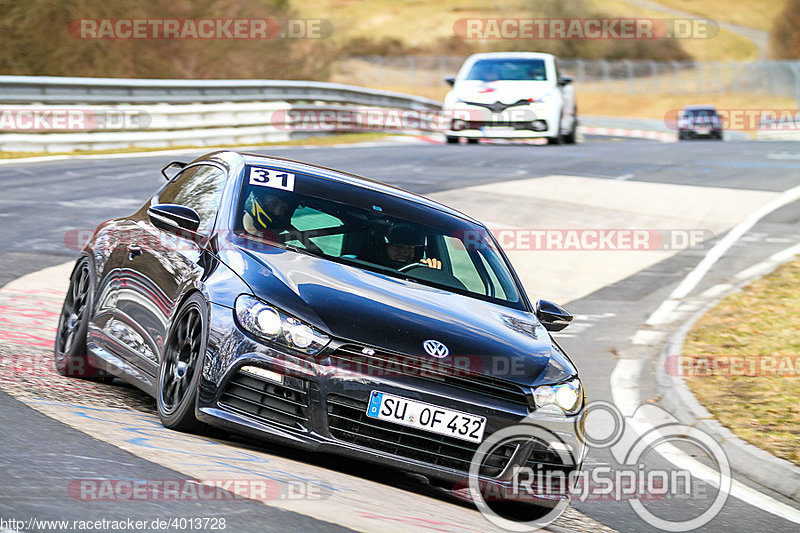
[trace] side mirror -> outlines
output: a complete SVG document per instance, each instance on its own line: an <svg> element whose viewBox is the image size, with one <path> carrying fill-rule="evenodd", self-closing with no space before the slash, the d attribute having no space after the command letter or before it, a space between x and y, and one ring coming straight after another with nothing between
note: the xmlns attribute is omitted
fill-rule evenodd
<svg viewBox="0 0 800 533"><path fill-rule="evenodd" d="M573 79L572 77L567 76L563 76L558 78L558 85L563 86L565 86L571 83L572 83Z"/></svg>
<svg viewBox="0 0 800 533"><path fill-rule="evenodd" d="M549 331L560 331L567 327L573 319L573 315L564 308L552 302L545 300L538 300L536 307L536 316L545 328Z"/></svg>
<svg viewBox="0 0 800 533"><path fill-rule="evenodd" d="M455 77L451 76L449 77L445 77L444 80L449 86L453 87L455 82Z"/></svg>
<svg viewBox="0 0 800 533"><path fill-rule="evenodd" d="M177 173L177 172L168 175L168 171L174 169L181 170L187 166L187 163L177 161L173 161L168 164L162 168L161 172L167 181L170 181Z"/></svg>
<svg viewBox="0 0 800 533"><path fill-rule="evenodd" d="M154 226L166 231L175 232L179 232L183 230L196 232L199 226L200 222L199 216L196 211L188 207L174 204L157 204L148 208L148 215L151 222Z"/></svg>

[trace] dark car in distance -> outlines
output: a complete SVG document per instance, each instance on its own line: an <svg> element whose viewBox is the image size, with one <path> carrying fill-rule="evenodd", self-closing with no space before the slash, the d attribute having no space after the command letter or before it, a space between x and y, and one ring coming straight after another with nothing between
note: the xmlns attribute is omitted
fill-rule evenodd
<svg viewBox="0 0 800 533"><path fill-rule="evenodd" d="M565 470L578 470L584 451L585 394L576 367L549 333L567 327L572 315L547 300L532 305L502 250L484 225L452 209L406 191L340 171L278 158L223 151L164 167L167 182L132 215L101 223L75 263L54 346L56 367L64 375L87 376L86 362L97 377L118 376L153 396L163 425L180 431L201 431L207 425L304 449L341 454L419 474L440 485L463 483L478 446L488 437L525 419L545 427L554 437L550 443L532 438L500 443L486 454L479 467L481 481L508 485L515 467L559 463L565 450L574 458Z"/></svg>

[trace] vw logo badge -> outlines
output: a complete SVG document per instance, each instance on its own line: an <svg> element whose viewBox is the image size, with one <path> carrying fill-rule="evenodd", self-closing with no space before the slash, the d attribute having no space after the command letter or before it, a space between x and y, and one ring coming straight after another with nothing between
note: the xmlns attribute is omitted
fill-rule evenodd
<svg viewBox="0 0 800 533"><path fill-rule="evenodd" d="M427 340L423 342L423 346L426 352L431 356L437 358L443 358L449 356L449 349L442 343L436 340Z"/></svg>

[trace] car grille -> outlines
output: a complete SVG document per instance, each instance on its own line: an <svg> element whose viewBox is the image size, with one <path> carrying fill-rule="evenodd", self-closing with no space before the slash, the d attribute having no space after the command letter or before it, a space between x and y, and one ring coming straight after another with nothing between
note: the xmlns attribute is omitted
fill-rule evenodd
<svg viewBox="0 0 800 533"><path fill-rule="evenodd" d="M222 407L247 415L252 418L271 423L276 423L293 428L307 431L309 419L308 392L308 381L296 377L284 376L284 384L279 384L239 370L228 382L222 394L219 402Z"/></svg>
<svg viewBox="0 0 800 533"><path fill-rule="evenodd" d="M546 492L552 495L565 495L568 491L568 483L570 473L577 469L577 465L568 464L569 460L567 458L567 465L559 453L548 447L545 443L540 440L536 439L524 466L530 468L536 480L535 486L544 481L545 485L537 489Z"/></svg>
<svg viewBox="0 0 800 533"><path fill-rule="evenodd" d="M327 408L329 429L333 437L339 440L393 455L463 472L468 472L471 460L478 446L470 442L380 420L366 417L367 402L339 395L332 394L327 396ZM509 444L498 447L488 455L480 472L482 476L497 477L503 470L518 446Z"/></svg>
<svg viewBox="0 0 800 533"><path fill-rule="evenodd" d="M519 130L535 130L532 121L523 121L525 122L497 119L499 120L479 121L468 121L468 127L464 129L479 129L483 127L510 127ZM542 128L542 130L547 130L546 126Z"/></svg>
<svg viewBox="0 0 800 533"><path fill-rule="evenodd" d="M346 369L355 369L366 375L380 377L391 377L404 376L444 385L456 389L494 399L513 403L528 410L531 401L522 387L512 382L479 373L444 365L440 360L425 359L415 356L388 353L367 347L352 345L343 345L336 350L330 356L332 364L337 368Z"/></svg>

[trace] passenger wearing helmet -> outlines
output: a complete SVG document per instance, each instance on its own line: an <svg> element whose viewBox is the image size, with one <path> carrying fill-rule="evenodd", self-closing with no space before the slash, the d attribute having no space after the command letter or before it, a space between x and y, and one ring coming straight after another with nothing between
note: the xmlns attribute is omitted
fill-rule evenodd
<svg viewBox="0 0 800 533"><path fill-rule="evenodd" d="M243 225L244 229L249 233L273 239L291 227L291 217L297 207L296 202L292 202L289 198L281 197L273 193L268 193L258 196L252 191L244 204Z"/></svg>
<svg viewBox="0 0 800 533"><path fill-rule="evenodd" d="M401 224L393 227L385 238L382 249L377 252L377 263L397 269L417 262L435 269L441 269L442 265L438 259L432 258L421 258L425 251L425 235L409 225Z"/></svg>

